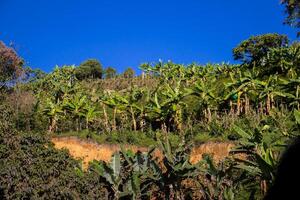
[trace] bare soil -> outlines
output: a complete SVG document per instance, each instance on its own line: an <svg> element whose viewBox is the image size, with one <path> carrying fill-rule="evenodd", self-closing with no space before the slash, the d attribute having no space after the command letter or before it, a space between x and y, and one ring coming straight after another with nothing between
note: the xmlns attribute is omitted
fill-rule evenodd
<svg viewBox="0 0 300 200"><path fill-rule="evenodd" d="M99 144L90 140L84 140L74 137L56 137L51 139L57 149L61 149L65 148L69 150L70 155L77 159L82 159L84 169L87 169L89 162L95 160L101 160L106 162L110 161L113 154L121 149L121 145L103 144ZM192 149L190 161L192 163L196 163L202 159L202 154L210 154L213 156L214 160L219 161L223 159L228 156L231 149L234 145L233 143L225 142L219 143L221 142L208 142L201 145ZM132 150L134 152L140 151L145 152L149 149L145 147L140 147L132 145L123 145L123 148ZM163 156L159 150L154 151L154 156L160 158Z"/></svg>

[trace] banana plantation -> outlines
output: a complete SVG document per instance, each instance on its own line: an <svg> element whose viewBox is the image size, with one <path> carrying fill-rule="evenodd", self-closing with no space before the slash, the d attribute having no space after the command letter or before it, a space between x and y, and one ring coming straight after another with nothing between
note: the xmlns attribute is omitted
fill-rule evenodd
<svg viewBox="0 0 300 200"><path fill-rule="evenodd" d="M251 38L234 49L234 56L243 63L234 65L227 64L187 65L176 64L171 62L145 63L140 66L142 73L136 76L126 77L120 75L103 79L88 78L78 79L76 66L57 67L51 72L47 74L25 69L21 77L17 79L13 87L3 86L3 93L1 109L1 167L1 195L8 199L39 198L57 197L71 199L101 198L110 199L258 199L263 197L274 183L277 168L282 151L298 136L300 120L299 99L300 81L299 77L300 47L298 43L289 43L284 35L268 34ZM51 137L73 136L105 143L130 144L148 147L148 152L135 152L123 149L113 155L110 162L95 160L85 169L65 151L56 150L51 142ZM218 142L228 142L234 145L228 156L219 161L214 160L212 155L204 154L199 162L191 164L190 159L192 147L211 140ZM270 40L274 41L268 50L260 50L259 45ZM158 148L162 155L158 158L154 153ZM7 185L9 180L15 181ZM255 49L249 52L250 47Z"/></svg>
<svg viewBox="0 0 300 200"><path fill-rule="evenodd" d="M298 160L299 155L300 119L300 46L299 40L291 40L284 34L270 33L250 37L239 44L232 50L234 63L181 64L160 61L140 64L137 74L132 68L127 68L122 74L112 67L103 68L97 59L89 59L78 65L57 66L48 73L27 67L25 62L14 49L0 41L0 199L67 199L150 200L159 199L180 200L191 199L210 200L299 199L297 184L292 183L300 179ZM286 8L287 19L285 23L293 27L299 28L299 2L286 0L281 2ZM58 149L57 140L67 143ZM75 149L73 139L82 149ZM105 152L103 147L108 147L109 151ZM227 146L223 149L217 145Z"/></svg>

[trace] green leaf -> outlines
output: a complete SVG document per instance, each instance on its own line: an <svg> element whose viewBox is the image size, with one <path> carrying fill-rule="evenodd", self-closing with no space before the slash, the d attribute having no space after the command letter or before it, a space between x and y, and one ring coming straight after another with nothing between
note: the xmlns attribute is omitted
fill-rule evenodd
<svg viewBox="0 0 300 200"><path fill-rule="evenodd" d="M251 135L247 133L239 127L235 125L234 125L233 129L235 130L237 134L238 134L244 138L249 139L251 139Z"/></svg>
<svg viewBox="0 0 300 200"><path fill-rule="evenodd" d="M111 165L111 167L113 171L115 177L118 177L120 174L120 169L121 165L120 167L121 162L120 159L120 155L119 153L115 153L112 158Z"/></svg>
<svg viewBox="0 0 300 200"><path fill-rule="evenodd" d="M300 112L299 111L295 109L294 111L294 115L296 122L296 123L300 125Z"/></svg>

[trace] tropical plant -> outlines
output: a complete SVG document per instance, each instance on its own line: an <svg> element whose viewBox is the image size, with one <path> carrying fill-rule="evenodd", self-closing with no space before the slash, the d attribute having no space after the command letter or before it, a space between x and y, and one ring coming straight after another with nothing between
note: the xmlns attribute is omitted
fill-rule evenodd
<svg viewBox="0 0 300 200"><path fill-rule="evenodd" d="M59 100L57 103L52 102L50 99L47 99L46 106L43 111L43 112L49 119L49 126L48 131L51 132L55 131L57 128L57 122L59 119L61 113L63 113L63 109L62 104Z"/></svg>

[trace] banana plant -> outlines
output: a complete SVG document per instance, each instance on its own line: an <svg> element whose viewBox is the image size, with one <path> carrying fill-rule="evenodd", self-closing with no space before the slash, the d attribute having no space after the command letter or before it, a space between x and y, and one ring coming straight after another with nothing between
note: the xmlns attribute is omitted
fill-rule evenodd
<svg viewBox="0 0 300 200"><path fill-rule="evenodd" d="M158 121L160 121L162 130L164 130L167 128L166 123L171 123L172 121L175 125L175 130L182 132L183 110L187 105L184 101L184 98L190 95L192 91L186 89L182 89L182 85L181 84L182 80L179 80L173 83L175 84L167 83L160 86L154 93L153 97L150 101L150 105L148 108L152 114L153 117Z"/></svg>
<svg viewBox="0 0 300 200"><path fill-rule="evenodd" d="M249 96L252 96L255 100L258 95L256 91L257 91L257 85L255 76L257 76L257 74L253 71L247 71L241 72L243 71L239 70L235 73L230 73L230 82L226 83L225 84L225 88L231 91L225 96L225 100L229 100L231 97L231 102L233 97L237 100L236 107L236 113L238 116L241 112L243 107L244 108L246 114L248 113L250 106L250 101ZM244 106L242 105L242 101L243 99L245 103Z"/></svg>
<svg viewBox="0 0 300 200"><path fill-rule="evenodd" d="M55 103L53 102L48 98L46 103L46 107L44 108L43 112L49 119L49 126L48 131L51 132L52 132L57 129L57 122L59 119L61 113L63 113L62 105L59 101Z"/></svg>
<svg viewBox="0 0 300 200"><path fill-rule="evenodd" d="M106 110L106 106L112 109L113 109L113 114L112 123L112 129L113 131L117 130L116 120L117 108L118 102L117 104L115 96L111 93L113 93L113 91L105 91L105 93L100 100L101 104L102 102L102 106L106 123L106 126L108 126L108 116Z"/></svg>
<svg viewBox="0 0 300 200"><path fill-rule="evenodd" d="M272 146L267 144L263 139L264 135L264 131L267 131L270 127L267 125L261 128L257 128L253 131L249 131L247 132L243 130L237 126L234 127L235 132L241 136L240 143L236 148L231 151L233 153L244 153L247 155L247 159L240 159L236 158L238 165L235 167L247 172L250 176L259 178L260 182L261 190L262 194L265 195L269 186L273 183L275 174L276 168L278 164L278 160L274 153Z"/></svg>
<svg viewBox="0 0 300 200"><path fill-rule="evenodd" d="M89 127L89 124L94 122L98 116L100 112L101 111L98 111L96 106L88 104L86 104L84 109L83 113L79 114L84 117L86 122L86 128L88 131Z"/></svg>
<svg viewBox="0 0 300 200"><path fill-rule="evenodd" d="M282 94L284 94L284 96L288 98L289 106L293 107L291 108L297 108L295 109L300 110L300 78L296 78L298 79L290 79L286 80L284 79L280 79L280 82L283 87L282 88L283 91L286 91Z"/></svg>
<svg viewBox="0 0 300 200"><path fill-rule="evenodd" d="M152 195L151 193L152 191L148 189L153 185L159 185L159 182L161 175L158 163L152 155L155 149L151 148L148 152L138 152L134 154L130 151L126 151L122 148L121 154L124 159L126 165L126 169L130 172L130 176L128 177L129 183L129 189L132 195L133 199L139 199L143 197L151 197Z"/></svg>
<svg viewBox="0 0 300 200"><path fill-rule="evenodd" d="M214 200L218 199L219 200L234 200L240 186L239 181L235 181L233 177L234 173L233 169L235 165L230 159L226 159L217 164L216 164L211 156L207 154L203 154L203 158L199 163L201 171L204 176L202 181L200 181L201 189L201 194L205 199Z"/></svg>
<svg viewBox="0 0 300 200"><path fill-rule="evenodd" d="M152 155L154 148L145 153L140 152L134 153L128 150L121 148L120 152L114 154L110 163L108 164L104 162L93 161L88 169L93 172L94 172L105 180L107 184L110 188L113 193L114 199L118 199L127 197L133 199L140 199L147 196L151 196L151 192L149 188L153 183L158 184L159 179L158 175L152 166L158 167Z"/></svg>
<svg viewBox="0 0 300 200"><path fill-rule="evenodd" d="M178 146L180 147L172 148L167 136L164 141L159 140L160 147L162 151L164 156L162 161L165 169L160 172L161 176L159 181L163 190L165 193L167 198L171 199L174 198L183 200L185 195L182 189L182 185L183 181L189 178L195 178L199 173L197 166L190 163L190 157L191 145L186 141Z"/></svg>
<svg viewBox="0 0 300 200"><path fill-rule="evenodd" d="M199 98L201 102L201 106L204 110L204 114L205 118L208 122L210 122L212 117L211 110L213 107L213 106L217 100L217 99L214 93L215 93L215 89L211 84L209 85L202 79L201 78L198 82L197 81L192 89L192 90L191 94ZM216 80L217 79L214 79L210 80L210 81L213 85Z"/></svg>
<svg viewBox="0 0 300 200"><path fill-rule="evenodd" d="M165 132L167 131L166 122L168 118L169 114L169 110L168 110L164 107L165 103L164 101L159 102L158 95L157 91L155 91L153 96L150 100L150 102L146 107L148 115L147 116L149 119L149 121L154 121L159 122L161 127L160 127L163 132Z"/></svg>
<svg viewBox="0 0 300 200"><path fill-rule="evenodd" d="M126 184L123 183L125 177L121 170L122 166L121 157L119 152L113 155L110 163L108 164L102 161L99 162L95 161L91 163L91 168L90 166L89 170L94 172L105 179L105 180L110 187L113 192L114 199L118 200L122 197L128 196L129 192L126 187Z"/></svg>
<svg viewBox="0 0 300 200"><path fill-rule="evenodd" d="M79 93L78 92L75 96L65 103L65 107L73 116L76 121L76 131L82 130L81 129L81 125L80 120L82 115L84 115L84 110L87 102L86 101L87 97L86 95L82 95Z"/></svg>
<svg viewBox="0 0 300 200"><path fill-rule="evenodd" d="M275 102L275 98L278 97L284 97L284 98L288 96L288 94L283 92L279 86L279 83L278 78L275 74L274 76L270 76L266 81L262 81L256 80L256 82L259 87L260 94L259 95L259 100L263 101L265 98L265 112L267 115L269 114L271 109L274 108Z"/></svg>
<svg viewBox="0 0 300 200"><path fill-rule="evenodd" d="M120 94L116 94L116 100L118 101L120 109L128 113L129 114L132 121L132 126L134 131L136 131L138 126L137 121L139 115L142 121L144 118L143 113L144 115L144 109L145 99L143 98L147 98L147 95L143 90L136 87L129 87L131 88L124 93ZM141 127L142 129L142 124Z"/></svg>

